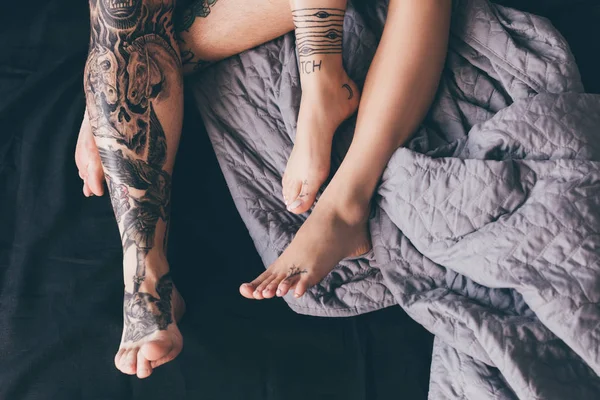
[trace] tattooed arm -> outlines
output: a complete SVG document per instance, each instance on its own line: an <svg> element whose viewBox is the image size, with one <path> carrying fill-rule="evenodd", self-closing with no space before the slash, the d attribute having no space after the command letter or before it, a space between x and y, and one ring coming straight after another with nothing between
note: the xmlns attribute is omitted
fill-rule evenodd
<svg viewBox="0 0 600 400"><path fill-rule="evenodd" d="M126 291L136 294L147 276L155 283L168 272L164 249L169 203L172 170L182 122L182 92L181 63L172 20L173 2L168 0L90 0L91 26L91 39L88 59L86 65L84 85L89 119L104 169L113 206L121 234L125 257L124 270Z"/></svg>

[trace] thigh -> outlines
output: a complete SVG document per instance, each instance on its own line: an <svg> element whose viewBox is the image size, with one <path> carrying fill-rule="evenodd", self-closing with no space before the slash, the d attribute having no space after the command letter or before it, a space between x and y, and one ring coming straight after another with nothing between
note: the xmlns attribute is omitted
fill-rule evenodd
<svg viewBox="0 0 600 400"><path fill-rule="evenodd" d="M293 30L294 26L292 21L289 0L197 0L186 5L181 3L177 19L177 27L180 39L180 47L182 52L189 51L193 54L195 59L210 61L220 60L267 42Z"/></svg>

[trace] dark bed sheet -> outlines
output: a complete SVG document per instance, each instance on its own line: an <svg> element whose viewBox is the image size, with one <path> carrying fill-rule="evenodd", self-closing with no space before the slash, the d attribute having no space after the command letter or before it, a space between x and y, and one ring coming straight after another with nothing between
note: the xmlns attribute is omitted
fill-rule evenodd
<svg viewBox="0 0 600 400"><path fill-rule="evenodd" d="M84 107L81 82L88 41L87 5L85 1L39 0L11 4L11 11L0 14L0 400L43 399L397 399L426 399L432 337L397 307L348 319L322 319L295 315L282 301L252 302L238 296L238 284L264 270L234 206L191 98L187 102L182 140L174 177L172 228L169 253L174 277L189 307L181 326L185 342L183 353L143 382L115 370L112 360L120 339L122 288L120 241L108 197L84 199L72 156ZM596 1L539 1L513 2L550 17L571 43L581 68L588 91L600 92L599 65L593 55L600 54L599 35L600 7ZM235 249L223 244L236 242Z"/></svg>

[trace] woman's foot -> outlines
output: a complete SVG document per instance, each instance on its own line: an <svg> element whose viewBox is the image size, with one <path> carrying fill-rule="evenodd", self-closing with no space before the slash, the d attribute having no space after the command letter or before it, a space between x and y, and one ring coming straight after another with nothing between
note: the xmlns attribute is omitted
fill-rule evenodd
<svg viewBox="0 0 600 400"><path fill-rule="evenodd" d="M369 211L369 205L356 202L337 201L336 193L327 189L316 205L312 213L300 229L290 245L278 259L262 274L252 282L243 284L240 288L240 293L245 297L251 299L259 299L285 296L292 289L296 298L302 296L308 288L320 282L343 258L362 255L368 251L371 247L367 226Z"/></svg>
<svg viewBox="0 0 600 400"><path fill-rule="evenodd" d="M84 181L83 186L83 192L86 197L93 195L102 196L104 192L104 174L101 163L98 150L92 132L86 109L84 113L84 118L81 125L75 152L75 159L79 172L80 178Z"/></svg>
<svg viewBox="0 0 600 400"><path fill-rule="evenodd" d="M355 113L358 107L360 95L359 90L356 85L341 68L329 70L325 68L302 79L302 97L297 126L296 140L287 164L282 183L284 201L289 211L298 214L303 213L310 209L314 202L318 191L329 175L330 169L331 150L334 133L341 123Z"/></svg>
<svg viewBox="0 0 600 400"><path fill-rule="evenodd" d="M154 284L148 277L141 283L139 291L133 294L126 292L124 302L124 328L120 347L115 357L115 366L125 374L136 375L140 378L146 378L152 373L153 369L172 360L181 352L183 345L183 338L176 324L181 318L185 311L185 303L167 273Z"/></svg>

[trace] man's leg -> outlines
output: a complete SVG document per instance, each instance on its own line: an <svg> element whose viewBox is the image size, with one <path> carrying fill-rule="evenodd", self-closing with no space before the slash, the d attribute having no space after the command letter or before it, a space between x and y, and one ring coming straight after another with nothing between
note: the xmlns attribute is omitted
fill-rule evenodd
<svg viewBox="0 0 600 400"><path fill-rule="evenodd" d="M197 0L187 7L175 10L175 23L184 74L190 74L199 70L208 63L226 58L274 39L294 29L289 0L255 0L248 2L241 0ZM100 196L104 194L104 176L86 112L80 130L75 156L76 163L83 182L83 192L85 196L95 195Z"/></svg>
<svg viewBox="0 0 600 400"><path fill-rule="evenodd" d="M203 67L205 63L224 59L272 40L293 30L294 26L290 10L289 0L255 0L251 1L237 0L201 0L195 2L185 9L177 11L177 28L185 73L190 73Z"/></svg>
<svg viewBox="0 0 600 400"><path fill-rule="evenodd" d="M181 63L172 23L173 3L165 0L131 0L127 2L117 2L113 0L90 0L91 42L85 73L84 87L86 94L87 114L102 165L123 244L125 296L124 303L124 327L121 345L115 359L116 366L126 374L136 374L141 378L148 376L154 368L175 358L181 350L183 342L175 321L183 312L184 305L169 275L169 266L165 257L166 232L169 216L171 175L181 130L183 105Z"/></svg>
<svg viewBox="0 0 600 400"><path fill-rule="evenodd" d="M294 289L294 296L302 296L308 287L317 283L327 275L343 257L358 255L368 249L367 219L369 214L369 204L381 175L394 151L403 144L418 126L425 115L434 97L445 59L450 21L450 0L390 0L387 19L382 38L368 73L364 88L353 141L343 162L306 221L284 253L260 276L251 283L243 285L240 290L245 297L259 299L285 295L289 290Z"/></svg>

